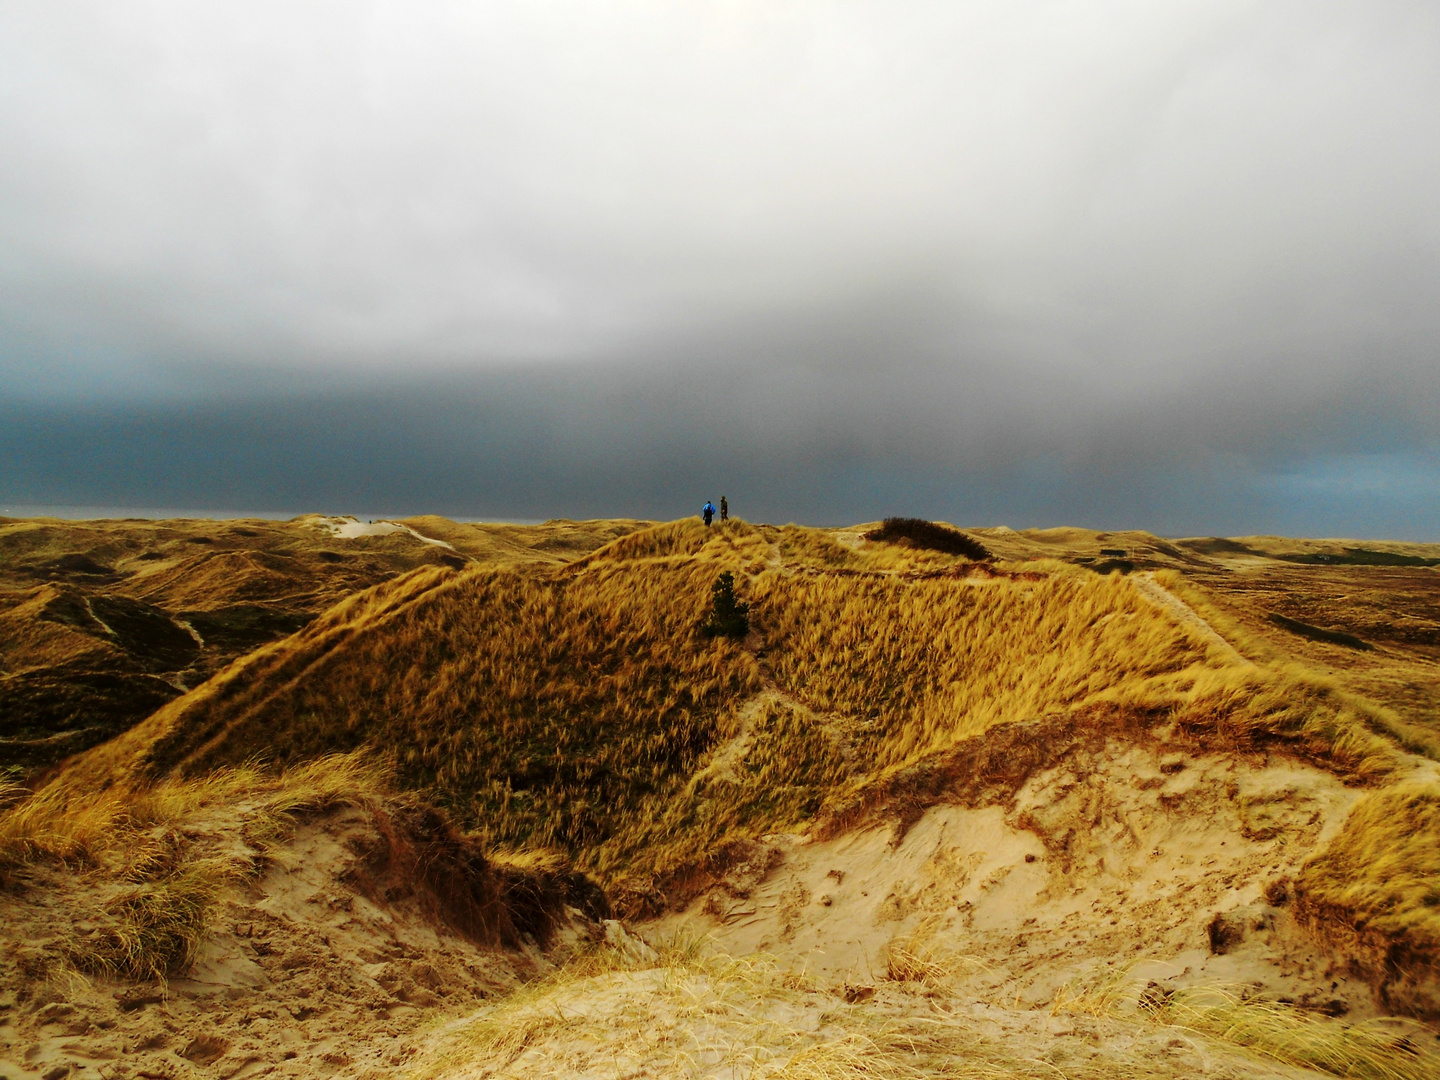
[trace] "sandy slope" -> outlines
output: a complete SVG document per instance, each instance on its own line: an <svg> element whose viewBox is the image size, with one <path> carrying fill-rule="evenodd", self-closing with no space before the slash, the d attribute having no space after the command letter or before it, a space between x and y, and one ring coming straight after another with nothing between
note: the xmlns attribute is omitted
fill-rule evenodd
<svg viewBox="0 0 1440 1080"><path fill-rule="evenodd" d="M339 539L351 540L364 537L385 536L399 533L407 535L423 543L455 550L451 543L424 535L408 525L388 520L361 522L353 517L319 518L318 526L328 531L329 535Z"/></svg>
<svg viewBox="0 0 1440 1080"><path fill-rule="evenodd" d="M478 946L432 916L412 883L376 874L370 855L382 841L371 813L353 807L302 825L263 876L234 891L210 926L209 938L188 977L160 986L84 979L55 965L55 945L100 905L105 884L89 875L54 866L29 868L0 897L0 1072L11 1080L68 1076L133 1077L388 1076L413 1054L413 1033L420 1023L467 1011L488 997L511 990L546 964L534 949L516 952ZM254 855L236 829L241 816L231 807L202 814L184 828L184 840L204 854Z"/></svg>
<svg viewBox="0 0 1440 1080"><path fill-rule="evenodd" d="M513 1003L483 1007L471 1018L423 1042L413 1075L419 1080L465 1077L588 1080L683 1078L690 1080L838 1080L952 1078L956 1080L1128 1080L1206 1076L1218 1080L1314 1080L1323 1074L1282 1064L1175 1027L1086 1015L1019 1009L993 1002L958 999L914 984L889 983L845 996L777 975L766 967L723 961L706 964L660 964L569 980Z"/></svg>
<svg viewBox="0 0 1440 1080"><path fill-rule="evenodd" d="M1355 1017L1373 1014L1370 989L1324 958L1290 917L1283 882L1338 826L1357 795L1330 774L1293 761L1177 754L1158 742L1137 744L1126 739L1079 752L1037 774L1000 805L936 805L903 835L889 822L829 840L769 837L768 850L656 928L705 934L733 954L765 953L827 985L872 984L885 976L892 947L900 944L951 969L969 994L1047 1005L1066 987L1130 968L1134 979L1178 986L1224 981Z"/></svg>

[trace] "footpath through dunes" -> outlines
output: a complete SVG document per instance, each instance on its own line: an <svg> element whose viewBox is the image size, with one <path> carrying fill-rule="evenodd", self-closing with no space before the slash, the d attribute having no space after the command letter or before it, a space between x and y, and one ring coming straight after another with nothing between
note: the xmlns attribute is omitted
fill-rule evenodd
<svg viewBox="0 0 1440 1080"><path fill-rule="evenodd" d="M74 1062L94 1066L140 1032L161 1075L244 1076L271 1068L293 1075L542 1076L1314 1076L1432 1077L1440 1073L1435 1030L1405 1019L1440 1015L1440 785L1435 764L1395 745L1393 716L1257 644L1184 562L1161 551L1113 571L1084 552L1095 533L1055 540L975 530L977 560L926 548L928 530L820 530L690 522L623 530L601 546L501 564L432 562L346 597L291 636L260 645L122 735L71 760L46 788L2 811L4 965L14 1011L0 1010L0 1056L28 1078ZM391 777L369 803L279 795L285 782L248 765L258 756L300 778L322 756L354 749ZM702 633L722 572L750 613L744 638ZM512 932L445 912L468 896L485 912L509 896ZM159 954L176 1001L130 1007ZM411 521L430 542L381 537L463 555L463 539ZM197 905L195 884L216 859L239 861ZM60 841L108 832L85 823L120 821L118 843ZM594 921L608 907L631 926Z"/></svg>

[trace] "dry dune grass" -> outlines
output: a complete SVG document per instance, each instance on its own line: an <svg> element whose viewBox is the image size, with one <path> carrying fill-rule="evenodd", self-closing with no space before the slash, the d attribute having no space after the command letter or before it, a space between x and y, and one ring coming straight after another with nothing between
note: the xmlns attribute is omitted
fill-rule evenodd
<svg viewBox="0 0 1440 1080"><path fill-rule="evenodd" d="M309 515L286 522L259 520L84 521L0 520L0 774L20 780L120 733L240 657L292 633L346 596L420 566L486 565L523 574L528 566L547 573L641 526L633 521L550 522L534 526L464 524L430 516L371 529L357 521Z"/></svg>
<svg viewBox="0 0 1440 1080"><path fill-rule="evenodd" d="M8 787L9 804L0 815L0 868L42 859L99 867L120 854L134 861L138 849L147 848L146 834L155 827L171 825L203 806L230 804L243 797L266 794L260 806L274 815L323 810L342 802L373 799L385 784L385 769L362 756L333 754L309 760L279 775L251 764L221 769L200 778L172 778L153 784L118 783L98 792L61 780L31 795L16 786Z"/></svg>
<svg viewBox="0 0 1440 1080"><path fill-rule="evenodd" d="M758 959L731 959L685 943L662 945L657 956L603 947L589 952L443 1039L410 1075L425 1080L482 1070L482 1075L500 1077L677 1076L745 1078L749 1080L861 1080L865 1078L957 1078L1054 1076L1053 1067L1022 1060L964 1027L924 1016L895 1017L852 1005Z"/></svg>
<svg viewBox="0 0 1440 1080"><path fill-rule="evenodd" d="M31 862L56 861L93 872L112 884L99 910L82 914L61 950L78 971L131 979L165 979L187 970L204 938L210 911L228 888L260 871L268 853L296 816L336 805L374 800L386 785L383 770L357 756L331 755L308 762L280 776L250 766L221 770L201 779L170 779L154 785L116 786L98 793L59 783L12 802L0 815L0 878ZM239 805L248 835L272 840L229 856L194 857L177 827L202 807Z"/></svg>
<svg viewBox="0 0 1440 1080"><path fill-rule="evenodd" d="M1440 760L1440 735L1403 718L1393 709L1345 688L1332 674L1320 672L1287 656L1283 651L1248 627L1214 599L1211 593L1175 570L1163 570L1154 575L1157 582L1184 601L1246 659L1271 671L1283 672L1287 679L1306 688L1308 695L1321 694L1367 729L1385 735L1410 752Z"/></svg>
<svg viewBox="0 0 1440 1080"><path fill-rule="evenodd" d="M1369 1080L1427 1080L1440 1070L1440 1052L1436 1052L1434 1031L1421 1025L1391 1018L1353 1024L1297 1008L1288 1003L1257 997L1245 987L1202 985L1173 990L1134 981L1129 965L1111 970L1087 984L1066 987L1051 1004L1051 1013L1101 1017L1134 1017L1156 1025L1238 1046L1258 1055L1291 1066Z"/></svg>
<svg viewBox="0 0 1440 1080"><path fill-rule="evenodd" d="M689 775L726 721L727 706L759 688L759 673L752 656L728 642L699 646L693 616L709 593L712 572L698 567L655 567L642 574L609 567L561 581L482 572L436 581L433 595L416 581L425 602L388 604L376 596L376 613L344 613L348 626L320 626L283 660L284 694L277 694L271 678L246 678L242 688L153 747L156 765L202 771L237 754L241 743L279 747L290 759L373 740L394 751L403 783L439 790L497 845L588 847L605 837L607 820L637 810L647 797ZM383 634L373 632L377 617L387 619ZM352 633L348 627L363 625L372 632Z"/></svg>
<svg viewBox="0 0 1440 1080"><path fill-rule="evenodd" d="M985 1005L965 1008L944 989L966 960L937 954L915 966L914 953L894 952L890 979L925 986L876 994L876 987L822 989L806 978L757 958L732 959L691 940L635 950L604 946L582 952L558 970L438 1037L409 1074L415 1080L474 1074L495 1077L703 1077L850 1080L866 1078L1123 1077L1187 1076L1219 1067L1221 1075L1273 1075L1249 1054L1290 1066L1373 1080L1425 1080L1440 1064L1429 1030L1402 1022L1347 1024L1213 987L1167 993L1135 985L1125 969L1056 1002L1049 1015L1093 1017L1092 1046L1080 1061L1066 1051L1042 1013ZM1177 1045L1196 1051L1193 1061L1174 1055Z"/></svg>
<svg viewBox="0 0 1440 1080"><path fill-rule="evenodd" d="M1432 957L1440 954L1440 787L1432 782L1408 781L1365 794L1355 806L1338 837L1305 866L1297 882L1299 894L1315 919L1347 925L1384 955L1392 942L1402 941Z"/></svg>
<svg viewBox="0 0 1440 1080"><path fill-rule="evenodd" d="M644 895L732 841L795 828L857 800L859 793L1002 723L1097 710L1139 713L1241 749L1277 739L1363 775L1384 772L1388 750L1365 710L1325 686L1285 671L1239 664L1151 602L1125 580L1051 562L999 568L977 578L933 575L938 565L964 573L967 563L938 553L877 545L870 558L891 568L834 574L825 569L849 550L815 530L679 522L627 534L587 558L548 575L428 568L348 599L295 637L260 651L78 764L73 775L99 779L136 760L153 773L197 774L242 762L260 746L282 763L371 744L394 756L400 784L436 793L491 848L559 848L612 889ZM747 643L697 634L718 569L736 570L755 627ZM718 772L709 762L739 739L744 747Z"/></svg>
<svg viewBox="0 0 1440 1080"><path fill-rule="evenodd" d="M946 579L779 577L763 579L756 587L757 610L763 612L765 632L777 642L770 659L777 683L815 711L853 716L866 727L860 752L883 768L898 768L1000 724L1098 704L1166 708L1203 701L1233 677L1214 678L1223 662L1207 653L1207 646L1117 576L1101 577L1068 569L1030 581L1000 581L964 588Z"/></svg>
<svg viewBox="0 0 1440 1080"><path fill-rule="evenodd" d="M886 978L898 982L914 982L936 988L946 988L958 978L987 968L982 961L966 955L944 939L941 917L932 914L921 919L910 931L891 940L886 950Z"/></svg>
<svg viewBox="0 0 1440 1080"><path fill-rule="evenodd" d="M1350 1025L1272 1001L1247 999L1243 992L1218 988L1189 988L1150 1002L1147 1009L1153 1022L1223 1040L1285 1064L1327 1072L1337 1076L1385 1080L1427 1080L1440 1072L1440 1055L1434 1051L1434 1032L1428 1029L1394 1020Z"/></svg>
<svg viewBox="0 0 1440 1080"><path fill-rule="evenodd" d="M1137 1015L1151 1023L1233 1044L1260 1056L1295 1067L1368 1080L1426 1080L1440 1070L1440 1053L1434 1048L1434 1030L1396 1017L1351 1023L1297 1008L1285 1002L1258 997L1245 987L1206 984L1168 991L1152 983L1143 987L1128 980L1128 970L1122 969L1054 1005L1053 1011L1106 1015Z"/></svg>

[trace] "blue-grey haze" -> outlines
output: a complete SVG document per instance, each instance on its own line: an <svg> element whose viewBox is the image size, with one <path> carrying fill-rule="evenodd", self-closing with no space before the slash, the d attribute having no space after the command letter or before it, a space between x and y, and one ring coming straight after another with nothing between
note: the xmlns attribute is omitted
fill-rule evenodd
<svg viewBox="0 0 1440 1080"><path fill-rule="evenodd" d="M856 3L414 2L211 5L60 3L0 6L0 503L447 514L463 517L679 516L724 493L747 518L843 524L901 512L976 524L1142 527L1171 535L1277 533L1440 540L1440 7L1407 1Z"/></svg>

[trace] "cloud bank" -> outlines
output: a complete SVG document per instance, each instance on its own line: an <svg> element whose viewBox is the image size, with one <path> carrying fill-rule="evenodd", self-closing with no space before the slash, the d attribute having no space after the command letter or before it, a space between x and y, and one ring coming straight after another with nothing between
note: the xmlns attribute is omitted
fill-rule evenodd
<svg viewBox="0 0 1440 1080"><path fill-rule="evenodd" d="M515 515L685 513L723 486L768 518L841 521L903 510L976 523L1138 525L1165 531L1440 535L1440 47L1440 11L1419 3L725 3L256 3L228 11L171 3L42 5L0 14L0 500L318 506Z"/></svg>

